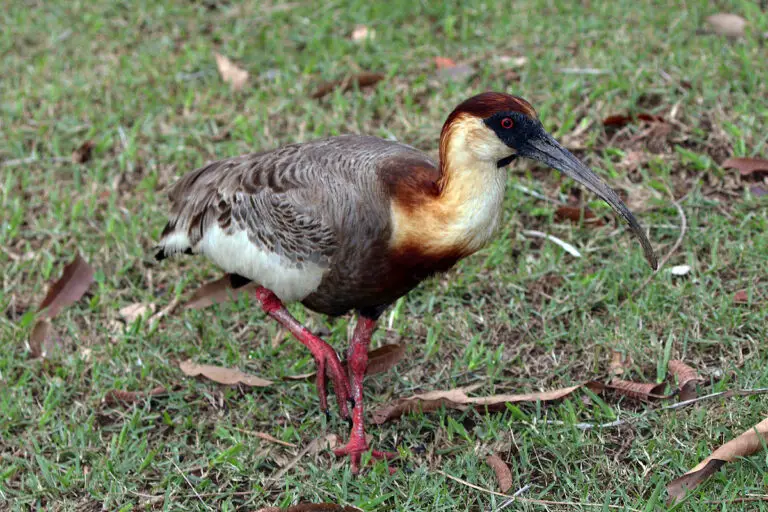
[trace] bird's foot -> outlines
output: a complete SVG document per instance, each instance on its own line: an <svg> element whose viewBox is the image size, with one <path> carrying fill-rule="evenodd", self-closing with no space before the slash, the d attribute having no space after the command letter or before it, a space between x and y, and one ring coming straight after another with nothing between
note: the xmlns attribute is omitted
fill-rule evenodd
<svg viewBox="0 0 768 512"><path fill-rule="evenodd" d="M345 446L334 450L334 454L338 457L346 456L350 457L352 473L356 474L359 472L362 455L370 450L364 434L358 435L353 433L348 442ZM380 459L390 460L398 456L396 452L391 452L375 450L371 450L371 460L382 460ZM395 468L389 468L390 473L394 473Z"/></svg>
<svg viewBox="0 0 768 512"><path fill-rule="evenodd" d="M315 343L312 352L314 358L317 366L316 379L316 386L319 397L321 409L328 415L327 389L327 376L331 378L342 418L349 420L350 416L349 403L352 402L346 371L341 363L337 354L333 348L325 342L317 338L319 343Z"/></svg>

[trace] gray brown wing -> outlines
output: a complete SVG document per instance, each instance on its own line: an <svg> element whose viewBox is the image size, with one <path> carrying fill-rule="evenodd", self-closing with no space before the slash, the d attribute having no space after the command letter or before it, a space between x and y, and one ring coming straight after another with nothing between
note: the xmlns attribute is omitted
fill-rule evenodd
<svg viewBox="0 0 768 512"><path fill-rule="evenodd" d="M158 244L164 256L178 252L197 252L198 246L208 230L215 224L228 234L245 231L250 241L258 248L278 255L300 266L304 262L312 262L323 266L327 266L337 246L336 235L331 225L325 220L317 188L312 182L307 162L302 162L299 146L287 146L273 152L249 155L213 162L184 176L169 192L172 207L169 221Z"/></svg>

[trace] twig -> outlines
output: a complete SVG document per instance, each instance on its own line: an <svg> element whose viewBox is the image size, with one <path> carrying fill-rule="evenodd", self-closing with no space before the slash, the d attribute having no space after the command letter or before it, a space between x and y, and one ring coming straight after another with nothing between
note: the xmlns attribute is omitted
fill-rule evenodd
<svg viewBox="0 0 768 512"><path fill-rule="evenodd" d="M640 512L638 509L616 505L598 503L561 501L547 500L528 498L501 493L481 487L451 475L440 470L436 470L436 472L448 478L471 488L493 495L506 498L510 498L515 501L539 505L578 506L589 507L595 507L624 510L629 510L635 512Z"/></svg>
<svg viewBox="0 0 768 512"><path fill-rule="evenodd" d="M208 506L197 491L193 484L189 480L176 463L172 459L168 458L168 459L174 466L181 475L186 482L190 487L196 496L206 509L213 510L210 506Z"/></svg>
<svg viewBox="0 0 768 512"><path fill-rule="evenodd" d="M522 234L529 237L542 238L546 239L554 243L562 248L567 252L573 256L578 258L581 257L581 253L574 247L570 244L554 236L540 231L528 230L523 230Z"/></svg>
<svg viewBox="0 0 768 512"><path fill-rule="evenodd" d="M660 412L682 408L700 402L720 397L725 398L729 398L735 396L749 396L763 394L768 394L768 388L754 388L756 389L738 390L734 391L730 390L714 393L657 408L651 408L633 417L624 419L618 419L613 421L600 424L585 422L574 424L575 428L585 431L600 428L600 429L617 427L637 421L654 412ZM567 422L551 420L547 424L566 425Z"/></svg>
<svg viewBox="0 0 768 512"><path fill-rule="evenodd" d="M671 248L663 258L659 262L658 268L638 287L627 297L619 304L621 305L629 299L636 297L664 267L674 253L678 250L681 245L687 230L687 219L684 211L678 201L673 200L673 204L677 208L680 219L680 232L677 239Z"/></svg>
<svg viewBox="0 0 768 512"><path fill-rule="evenodd" d="M159 320L172 313L179 306L181 302L181 298L174 298L166 307L162 309L158 312L150 317L148 321L150 328L153 328Z"/></svg>
<svg viewBox="0 0 768 512"><path fill-rule="evenodd" d="M511 498L505 501L497 510L498 511L502 510L514 502L517 497L528 490L531 486L531 484L526 484L525 486L519 489L513 494Z"/></svg>

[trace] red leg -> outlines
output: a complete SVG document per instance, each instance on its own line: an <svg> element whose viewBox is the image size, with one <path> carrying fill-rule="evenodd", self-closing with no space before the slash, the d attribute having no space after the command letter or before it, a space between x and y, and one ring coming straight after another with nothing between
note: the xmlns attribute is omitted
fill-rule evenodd
<svg viewBox="0 0 768 512"><path fill-rule="evenodd" d="M352 470L356 474L359 469L362 454L368 450L368 445L365 436L363 410L363 390L362 386L368 362L368 349L376 321L360 316L349 347L347 362L350 375L352 395L354 399L354 406L352 414L352 426L349 440L347 445L333 451L337 456L350 455ZM389 459L395 457L395 453L373 450L372 458L384 458Z"/></svg>
<svg viewBox="0 0 768 512"><path fill-rule="evenodd" d="M327 343L313 334L296 320L288 311L277 296L269 290L261 286L256 288L255 295L265 312L284 326L303 344L310 350L317 364L316 384L322 410L328 414L326 372L330 376L333 382L342 418L349 418L349 410L347 402L350 398L349 384L343 367L334 349Z"/></svg>

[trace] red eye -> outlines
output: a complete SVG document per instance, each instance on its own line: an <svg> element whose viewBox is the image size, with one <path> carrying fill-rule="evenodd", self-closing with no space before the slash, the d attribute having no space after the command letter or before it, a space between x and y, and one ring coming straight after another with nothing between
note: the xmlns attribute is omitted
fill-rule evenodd
<svg viewBox="0 0 768 512"><path fill-rule="evenodd" d="M501 124L502 128L507 129L508 129L512 128L513 124L513 122L511 118L507 117L501 120Z"/></svg>

